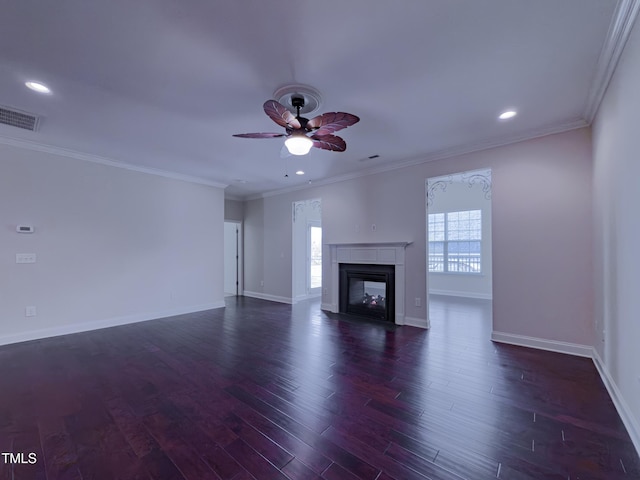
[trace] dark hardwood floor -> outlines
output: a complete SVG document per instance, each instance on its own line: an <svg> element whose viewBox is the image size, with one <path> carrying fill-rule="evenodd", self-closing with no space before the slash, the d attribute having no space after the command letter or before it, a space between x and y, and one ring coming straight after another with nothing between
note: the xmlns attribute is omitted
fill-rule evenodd
<svg viewBox="0 0 640 480"><path fill-rule="evenodd" d="M324 314L316 301L292 306L232 296L224 309L43 340L0 347L0 469L0 479L235 479L361 479L378 480L401 479L640 479L640 460L590 359L491 343L488 301L432 298L432 329L428 331Z"/></svg>

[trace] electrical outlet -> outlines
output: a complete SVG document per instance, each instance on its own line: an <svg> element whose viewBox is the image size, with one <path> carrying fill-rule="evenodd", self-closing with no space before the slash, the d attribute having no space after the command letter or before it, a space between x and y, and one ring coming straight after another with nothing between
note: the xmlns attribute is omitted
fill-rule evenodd
<svg viewBox="0 0 640 480"><path fill-rule="evenodd" d="M421 307L421 298L419 297L415 297L415 306L417 307Z"/></svg>
<svg viewBox="0 0 640 480"><path fill-rule="evenodd" d="M374 232L375 232L377 228L376 224L372 224L371 226L371 230Z"/></svg>
<svg viewBox="0 0 640 480"><path fill-rule="evenodd" d="M36 316L37 312L36 310L36 306L29 306L25 307L25 317L32 317Z"/></svg>
<svg viewBox="0 0 640 480"><path fill-rule="evenodd" d="M263 287L264 287L264 280L261 280L260 282L260 286Z"/></svg>

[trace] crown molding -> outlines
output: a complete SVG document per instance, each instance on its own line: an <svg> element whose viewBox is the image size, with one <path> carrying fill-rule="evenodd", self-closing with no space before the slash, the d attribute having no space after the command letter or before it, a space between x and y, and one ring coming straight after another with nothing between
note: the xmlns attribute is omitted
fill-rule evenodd
<svg viewBox="0 0 640 480"><path fill-rule="evenodd" d="M611 23L597 64L584 113L585 120L591 125L605 94L632 29L640 8L640 0L619 0Z"/></svg>
<svg viewBox="0 0 640 480"><path fill-rule="evenodd" d="M550 135L557 134L590 126L584 119L577 119L569 122L530 130L525 133L500 137L493 140L458 146L387 164L359 171L311 182L310 184L299 185L248 196L243 199L246 201L270 197L330 184L342 182L362 177L401 169L436 161L460 156L509 145Z"/></svg>
<svg viewBox="0 0 640 480"><path fill-rule="evenodd" d="M225 192L225 197L224 195L225 200L241 201L239 202L241 202L245 200L243 197L231 194L229 194Z"/></svg>
<svg viewBox="0 0 640 480"><path fill-rule="evenodd" d="M198 177L191 176L149 167L143 167L111 159L104 157L40 143L27 140L0 135L0 144L26 149L89 162L128 170L162 177L224 189L228 186L227 184L203 179Z"/></svg>

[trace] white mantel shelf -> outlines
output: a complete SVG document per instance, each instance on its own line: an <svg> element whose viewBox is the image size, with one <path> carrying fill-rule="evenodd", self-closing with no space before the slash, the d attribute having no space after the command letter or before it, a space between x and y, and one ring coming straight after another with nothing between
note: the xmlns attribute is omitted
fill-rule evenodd
<svg viewBox="0 0 640 480"><path fill-rule="evenodd" d="M360 247L401 247L405 248L414 242L409 242L341 242L333 242L327 243L324 245L331 246Z"/></svg>
<svg viewBox="0 0 640 480"><path fill-rule="evenodd" d="M374 242L362 243L358 242L342 243L329 243L325 243L329 248L331 267L331 284L327 303L323 303L322 308L335 313L339 313L339 265L342 263L395 265L395 324L404 325L405 321L405 248L413 242Z"/></svg>

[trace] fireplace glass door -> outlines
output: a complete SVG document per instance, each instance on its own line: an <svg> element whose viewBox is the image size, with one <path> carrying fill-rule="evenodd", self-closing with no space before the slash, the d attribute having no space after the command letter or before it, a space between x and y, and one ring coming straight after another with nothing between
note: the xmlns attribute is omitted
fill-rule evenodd
<svg viewBox="0 0 640 480"><path fill-rule="evenodd" d="M340 264L340 312L386 320L393 321L394 305L393 297L395 292L394 278L394 266L384 265L370 265Z"/></svg>

